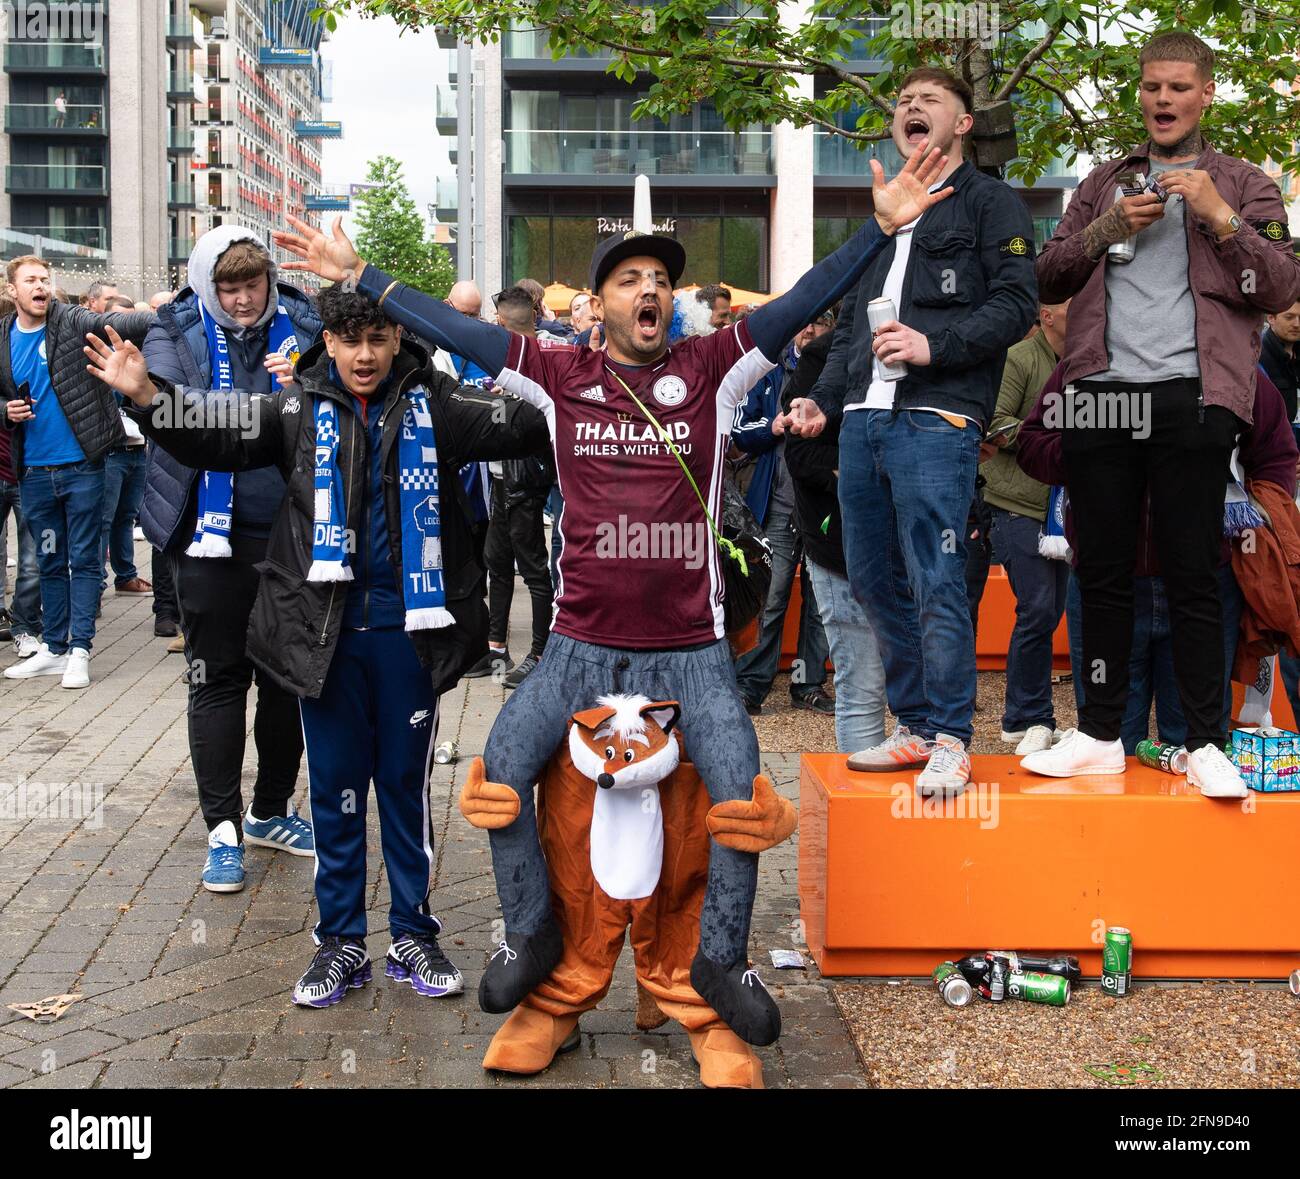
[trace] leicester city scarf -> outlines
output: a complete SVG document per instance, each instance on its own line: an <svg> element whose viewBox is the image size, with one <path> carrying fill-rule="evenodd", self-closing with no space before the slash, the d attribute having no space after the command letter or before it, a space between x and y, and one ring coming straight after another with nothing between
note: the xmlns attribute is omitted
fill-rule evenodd
<svg viewBox="0 0 1300 1179"><path fill-rule="evenodd" d="M437 453L426 390L421 385L409 390L398 441L400 522L406 631L454 626L455 619L445 606ZM336 405L327 398L316 399L315 493L312 561L307 581L346 581L354 579L349 564L342 476L337 463L338 434Z"/></svg>
<svg viewBox="0 0 1300 1179"><path fill-rule="evenodd" d="M1070 560L1072 553L1065 535L1065 515L1068 505L1068 494L1065 487L1057 485L1050 488L1046 517L1038 541L1038 551L1041 556L1049 559Z"/></svg>
<svg viewBox="0 0 1300 1179"><path fill-rule="evenodd" d="M231 548L229 540L233 515L233 474L229 472L205 471L200 474L195 534L185 553L192 557L231 557ZM208 313L200 301L199 308L206 335L214 389L224 392L233 390L232 368L228 343L224 329ZM299 348L293 326L283 305L279 305L268 329L268 346L271 353L284 355L296 364Z"/></svg>

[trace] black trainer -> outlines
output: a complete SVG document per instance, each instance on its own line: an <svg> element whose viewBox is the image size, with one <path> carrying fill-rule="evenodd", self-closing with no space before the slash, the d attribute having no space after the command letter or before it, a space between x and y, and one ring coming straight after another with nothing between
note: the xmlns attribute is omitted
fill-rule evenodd
<svg viewBox="0 0 1300 1179"><path fill-rule="evenodd" d="M509 655L508 651L498 651L490 649L487 653L467 671L463 674L463 678L480 678L495 674L503 674L515 666Z"/></svg>
<svg viewBox="0 0 1300 1179"><path fill-rule="evenodd" d="M563 948L562 936L553 919L548 917L544 925L532 935L507 935L491 956L479 985L479 1005L486 1013L505 1013L511 1011L547 977L559 962Z"/></svg>
<svg viewBox="0 0 1300 1179"><path fill-rule="evenodd" d="M156 617L154 623L153 632L156 637L175 637L180 633L177 621L169 618L161 617Z"/></svg>
<svg viewBox="0 0 1300 1179"><path fill-rule="evenodd" d="M691 965L690 982L698 993L742 1040L754 1046L769 1046L778 1039L781 1031L781 1019L779 1009L759 977L744 958L728 968L712 962L699 949Z"/></svg>
<svg viewBox="0 0 1300 1179"><path fill-rule="evenodd" d="M530 653L505 676L504 683L505 687L511 689L517 688L529 674L538 666L539 657Z"/></svg>
<svg viewBox="0 0 1300 1179"><path fill-rule="evenodd" d="M808 692L797 696L792 695L792 706L798 709L805 709L832 716L835 714L835 702L827 693L820 688L816 688Z"/></svg>
<svg viewBox="0 0 1300 1179"><path fill-rule="evenodd" d="M746 713L751 716L757 716L762 714L762 703L758 701L742 696L742 700Z"/></svg>
<svg viewBox="0 0 1300 1179"><path fill-rule="evenodd" d="M328 936L323 939L308 969L295 986L292 995L292 1000L295 1005L321 1008L340 1002L349 989L357 988L371 981L373 968L364 943L358 939Z"/></svg>

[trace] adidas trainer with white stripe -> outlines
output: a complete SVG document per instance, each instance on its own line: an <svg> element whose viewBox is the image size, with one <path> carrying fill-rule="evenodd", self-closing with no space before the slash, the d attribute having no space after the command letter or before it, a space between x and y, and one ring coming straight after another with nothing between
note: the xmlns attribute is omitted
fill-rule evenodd
<svg viewBox="0 0 1300 1179"><path fill-rule="evenodd" d="M244 843L285 851L297 856L314 856L315 852L313 828L310 823L294 812L288 815L264 820L257 820L250 811L245 814L243 822Z"/></svg>

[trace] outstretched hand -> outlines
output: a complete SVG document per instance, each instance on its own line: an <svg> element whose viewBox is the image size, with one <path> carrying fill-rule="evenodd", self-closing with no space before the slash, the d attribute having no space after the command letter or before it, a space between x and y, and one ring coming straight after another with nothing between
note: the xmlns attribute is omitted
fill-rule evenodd
<svg viewBox="0 0 1300 1179"><path fill-rule="evenodd" d="M328 237L320 230L288 214L286 219L295 232L276 231L272 235L274 243L303 261L285 263L283 269L310 272L332 282L341 282L354 272L359 274L362 265L353 245L341 228L342 217L336 217L332 227L332 236Z"/></svg>
<svg viewBox="0 0 1300 1179"><path fill-rule="evenodd" d="M948 159L935 148L929 148L927 140L921 140L903 169L886 184L884 171L879 161L873 158L870 162L873 175L873 195L876 219L886 233L891 234L914 221L929 208L951 195L953 189L951 185L932 194L928 189L939 180Z"/></svg>
<svg viewBox="0 0 1300 1179"><path fill-rule="evenodd" d="M108 342L93 334L87 334L88 345L82 349L89 361L87 368L91 374L141 407L147 407L153 400L156 390L149 377L146 363L136 344L122 338L110 324L104 329L108 337Z"/></svg>

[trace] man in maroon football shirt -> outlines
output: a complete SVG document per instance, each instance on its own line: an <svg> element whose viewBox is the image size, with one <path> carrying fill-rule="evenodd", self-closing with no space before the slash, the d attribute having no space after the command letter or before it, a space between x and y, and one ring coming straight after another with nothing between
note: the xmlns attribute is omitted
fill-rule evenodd
<svg viewBox="0 0 1300 1179"><path fill-rule="evenodd" d="M360 260L336 219L331 238L295 218L275 242L304 261L287 264L336 282L353 283L406 329L482 366L498 386L536 405L548 420L565 507L553 633L541 662L502 708L484 749L486 777L518 794L520 812L508 826L490 832L494 869L507 931L480 983L482 1009L498 1013L512 1009L557 965L562 946L550 912L549 882L536 828L532 788L567 732L572 715L611 691L679 701L681 738L714 803L751 798L760 760L756 736L737 690L724 628L722 563L694 490L642 407L657 420L685 461L715 520L721 507L725 453L736 408L798 330L851 289L888 237L952 191L929 192L947 159L923 145L889 184L873 160L875 213L847 243L804 276L791 291L724 330L668 347L673 288L685 266L684 248L671 238L632 233L606 239L594 254L589 285L606 330L606 350L551 346L463 316ZM757 876L757 856L713 844L691 984L740 1037L754 1044L770 1044L780 1033L779 1011L747 961L748 932Z"/></svg>

